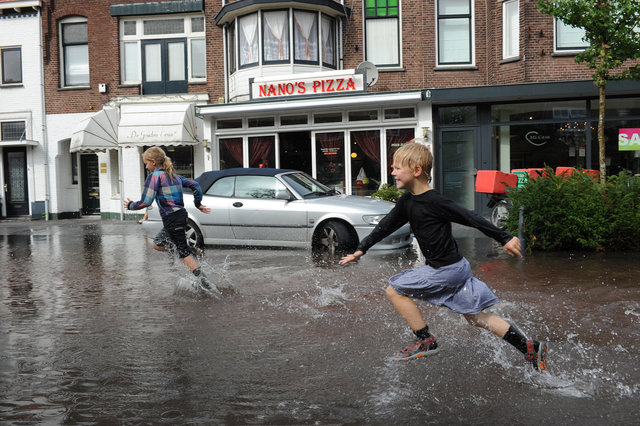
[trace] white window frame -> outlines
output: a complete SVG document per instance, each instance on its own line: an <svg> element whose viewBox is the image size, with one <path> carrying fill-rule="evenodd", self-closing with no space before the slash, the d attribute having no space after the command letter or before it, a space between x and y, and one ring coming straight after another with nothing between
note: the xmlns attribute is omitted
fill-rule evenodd
<svg viewBox="0 0 640 426"><path fill-rule="evenodd" d="M560 19L554 17L554 53L567 54L573 54L581 52L589 46L588 42L583 41L581 45L577 45L566 47L558 47L558 33L560 28L572 28L575 33L581 30L584 32L584 29L572 27L568 25L563 23Z"/></svg>
<svg viewBox="0 0 640 426"><path fill-rule="evenodd" d="M24 81L24 74L22 64L22 46L2 46L0 49L0 85L5 86L9 86L22 85ZM20 80L15 82L4 82L4 68L5 67L4 54L5 51L14 51L16 50L19 52L20 60L19 66L20 70Z"/></svg>
<svg viewBox="0 0 640 426"><path fill-rule="evenodd" d="M206 21L203 14L190 14L186 15L164 15L152 16L124 17L120 19L119 28L121 84L126 85L137 85L142 83L142 40L163 40L177 38L186 38L187 50L187 79L188 83L199 83L207 81L206 72ZM165 20L167 19L184 19L184 25L185 31L180 33L145 35L143 29L144 21L157 20ZM205 44L205 77L192 77L193 72L192 65L193 61L192 52L192 40L204 40ZM136 43L137 62L136 79L127 79L125 44ZM192 31L191 24L191 18L204 18L204 31L198 32ZM124 35L125 22L136 22L136 35Z"/></svg>
<svg viewBox="0 0 640 426"><path fill-rule="evenodd" d="M503 13L502 27L503 43L503 59L510 59L520 57L519 53L520 47L519 43L520 29L519 17L520 13L519 0L504 0L502 9Z"/></svg>
<svg viewBox="0 0 640 426"><path fill-rule="evenodd" d="M363 0L363 26L362 30L364 35L364 45L363 52L364 60L372 62L380 69L393 69L402 68L403 61L402 50L402 0L398 0L398 15L390 17L367 17L365 7L366 5L365 0ZM367 30L368 22L373 22L376 21L395 21L397 34L397 37L395 41L395 52L390 52L396 55L396 63L377 63L373 57L372 59L369 53L370 49L373 51L381 48L379 43L373 43L380 41L375 39L375 35L370 34ZM390 44L389 46L382 46L383 49L392 48ZM394 40L390 40L392 43Z"/></svg>
<svg viewBox="0 0 640 426"><path fill-rule="evenodd" d="M62 88L90 87L90 59L88 37L87 38L87 64L89 69L87 69L89 81L85 84L72 85L67 83L65 77L65 68L66 60L64 50L65 45L63 40L64 36L62 28L66 24L83 23L87 25L87 36L89 35L88 20L83 17L72 17L61 20L58 22L59 46L59 62L60 84Z"/></svg>
<svg viewBox="0 0 640 426"><path fill-rule="evenodd" d="M435 46L436 48L436 68L446 68L475 67L475 0L469 0L469 62L441 62L440 53L439 20L441 19L439 12L439 2L444 0L437 0L434 2L435 12L435 24L436 32L435 36L436 42ZM441 18L443 19L456 19L454 18Z"/></svg>

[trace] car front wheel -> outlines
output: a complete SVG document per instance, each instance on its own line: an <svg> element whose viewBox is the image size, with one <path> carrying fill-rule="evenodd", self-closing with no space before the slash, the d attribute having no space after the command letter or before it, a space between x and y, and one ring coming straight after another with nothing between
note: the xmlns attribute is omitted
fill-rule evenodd
<svg viewBox="0 0 640 426"><path fill-rule="evenodd" d="M202 234L200 230L197 225L193 221L189 219L187 222L187 226L185 231L186 235L187 243L190 247L195 248L202 248L204 244Z"/></svg>
<svg viewBox="0 0 640 426"><path fill-rule="evenodd" d="M327 222L320 227L317 232L317 236L315 240L314 249L318 252L323 252L332 256L338 253L345 253L355 249L357 244L347 226L340 222Z"/></svg>

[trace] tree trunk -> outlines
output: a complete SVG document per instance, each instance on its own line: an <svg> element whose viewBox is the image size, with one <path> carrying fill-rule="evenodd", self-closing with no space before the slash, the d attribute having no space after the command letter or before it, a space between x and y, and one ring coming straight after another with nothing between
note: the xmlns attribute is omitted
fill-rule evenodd
<svg viewBox="0 0 640 426"><path fill-rule="evenodd" d="M604 135L605 123L605 96L606 80L602 80L599 85L599 110L598 131L599 153L599 161L600 181L603 185L606 181L606 169L605 146L605 139Z"/></svg>

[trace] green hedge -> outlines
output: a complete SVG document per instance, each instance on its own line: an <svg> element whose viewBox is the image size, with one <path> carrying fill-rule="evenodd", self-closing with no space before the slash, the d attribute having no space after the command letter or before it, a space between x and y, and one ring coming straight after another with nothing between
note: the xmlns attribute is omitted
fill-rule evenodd
<svg viewBox="0 0 640 426"><path fill-rule="evenodd" d="M524 237L529 250L558 250L577 249L594 251L599 250L640 250L640 178L625 172L609 177L607 184L601 185L597 180L579 170L569 176L556 176L551 168L546 168L546 176L531 180L520 189L511 188L509 198L513 204L506 225L511 233L517 234L519 210L520 206L524 206Z"/></svg>

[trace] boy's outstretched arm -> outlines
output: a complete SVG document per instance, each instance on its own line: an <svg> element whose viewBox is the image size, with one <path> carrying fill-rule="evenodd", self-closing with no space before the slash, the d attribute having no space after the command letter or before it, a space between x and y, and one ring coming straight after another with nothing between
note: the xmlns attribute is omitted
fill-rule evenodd
<svg viewBox="0 0 640 426"><path fill-rule="evenodd" d="M514 237L506 243L503 247L504 251L510 255L510 256L514 256L515 255L519 257L522 257L521 250L521 245L520 241L518 237Z"/></svg>
<svg viewBox="0 0 640 426"><path fill-rule="evenodd" d="M341 265L345 265L345 264L358 259L359 258L364 254L362 251L358 250L357 251L351 254L346 255L340 260L339 264Z"/></svg>

